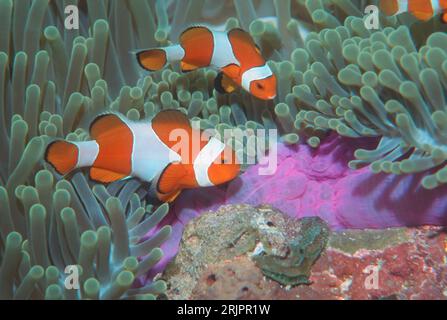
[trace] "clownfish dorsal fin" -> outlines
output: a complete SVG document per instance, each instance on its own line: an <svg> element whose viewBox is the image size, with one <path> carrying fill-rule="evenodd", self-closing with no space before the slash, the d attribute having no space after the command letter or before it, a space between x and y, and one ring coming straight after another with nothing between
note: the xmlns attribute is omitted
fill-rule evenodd
<svg viewBox="0 0 447 320"><path fill-rule="evenodd" d="M152 128L162 142L170 148L171 148L179 142L171 136L172 131L178 129L184 130L187 134L191 136L192 130L191 124L187 116L181 111L172 109L168 109L159 112L152 120Z"/></svg>
<svg viewBox="0 0 447 320"><path fill-rule="evenodd" d="M127 177L127 175L111 171L104 169L92 167L90 170L90 179L98 182L105 183L110 183L116 181L121 180Z"/></svg>
<svg viewBox="0 0 447 320"><path fill-rule="evenodd" d="M207 26L201 25L192 25L187 28L181 33L179 38L180 40L180 44L183 44L189 41L198 37L207 35L212 34L212 32Z"/></svg>
<svg viewBox="0 0 447 320"><path fill-rule="evenodd" d="M250 34L246 31L240 28L234 28L228 31L228 35L230 38L234 38L233 37L250 44L256 47L257 46Z"/></svg>
<svg viewBox="0 0 447 320"><path fill-rule="evenodd" d="M160 201L170 203L174 201L180 194L182 190L180 190L180 189L176 191L166 195L159 195L158 197Z"/></svg>
<svg viewBox="0 0 447 320"><path fill-rule="evenodd" d="M241 29L235 28L228 31L228 38L233 50L235 56L244 66L244 68L250 68L258 66L261 66L265 64L265 60L256 44L253 39L249 33Z"/></svg>
<svg viewBox="0 0 447 320"><path fill-rule="evenodd" d="M180 45L185 51L185 55L180 63L181 69L184 72L192 71L202 67L208 66L212 56L214 44L213 43L213 32L208 27L201 25L193 25L183 31L179 38Z"/></svg>
<svg viewBox="0 0 447 320"><path fill-rule="evenodd" d="M114 113L104 113L99 115L91 122L89 130L92 139L97 139L106 134L123 126L127 126L120 116Z"/></svg>
<svg viewBox="0 0 447 320"><path fill-rule="evenodd" d="M215 81L215 87L216 91L222 94L229 93L231 93L235 91L237 87L237 84L226 75L222 72L221 72L216 76Z"/></svg>

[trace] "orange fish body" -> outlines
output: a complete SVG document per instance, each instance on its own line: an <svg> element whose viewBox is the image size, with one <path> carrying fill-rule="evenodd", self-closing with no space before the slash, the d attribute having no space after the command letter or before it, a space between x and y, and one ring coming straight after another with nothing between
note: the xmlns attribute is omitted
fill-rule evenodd
<svg viewBox="0 0 447 320"><path fill-rule="evenodd" d="M447 23L447 0L380 0L380 10L385 14L389 16L396 15L406 12L408 12L418 19L423 21L427 21L431 19L435 16L441 14L441 20L445 23Z"/></svg>
<svg viewBox="0 0 447 320"><path fill-rule="evenodd" d="M240 167L237 163L235 152L215 137L201 142L201 132L191 127L189 120L182 112L174 110L161 111L152 121L131 121L119 114L105 114L96 118L90 126L90 136L94 140L79 142L56 141L48 145L45 156L46 161L52 165L58 173L65 175L78 168L90 167L90 178L98 182L107 183L132 177L138 178L144 181L152 182L150 192L160 200L168 202L173 201L183 189L212 186L228 182L238 175ZM197 147L193 147L193 139L198 139ZM184 137L183 141L178 141L180 137Z"/></svg>
<svg viewBox="0 0 447 320"><path fill-rule="evenodd" d="M264 100L274 99L276 95L276 77L262 56L259 49L249 34L241 29L233 29L227 32L216 31L204 26L195 26L184 31L180 37L180 44L167 47L145 50L137 53L137 59L141 67L150 71L160 70L168 63L180 61L182 71L187 72L203 67L214 67L221 71L216 78L215 83L216 90L222 93L231 93L239 86L254 96Z"/></svg>

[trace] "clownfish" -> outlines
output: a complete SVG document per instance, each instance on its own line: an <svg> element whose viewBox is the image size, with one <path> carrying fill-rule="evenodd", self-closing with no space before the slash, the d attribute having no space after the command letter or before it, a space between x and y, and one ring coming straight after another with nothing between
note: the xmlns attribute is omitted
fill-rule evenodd
<svg viewBox="0 0 447 320"><path fill-rule="evenodd" d="M151 121L131 121L119 113L107 113L98 116L90 125L90 133L91 141L75 142L57 140L46 146L45 159L60 175L65 175L78 168L91 167L89 172L91 180L103 183L108 183L133 177L138 178L143 181L152 182L149 193L164 202L171 202L178 196L183 189L213 186L225 183L236 177L240 170L240 166L237 162L235 152L215 137L203 139L200 129L193 129L187 117L182 112L175 110L160 111ZM171 132L179 128L184 135L182 150L178 150L178 139L171 138ZM197 147L193 147L193 137L199 137Z"/></svg>
<svg viewBox="0 0 447 320"><path fill-rule="evenodd" d="M149 71L156 71L162 69L169 63L180 61L181 71L186 72L209 66L220 70L215 80L215 89L221 93L230 93L241 87L255 97L265 100L275 99L276 95L276 77L262 56L259 49L250 35L242 29L233 29L227 32L216 31L204 26L195 26L187 29L180 36L179 44L166 47L144 50L136 53L137 60L141 67Z"/></svg>
<svg viewBox="0 0 447 320"><path fill-rule="evenodd" d="M380 11L389 16L397 15L403 13L408 12L418 19L423 21L427 21L439 14L441 14L441 21L447 24L447 0L380 0Z"/></svg>

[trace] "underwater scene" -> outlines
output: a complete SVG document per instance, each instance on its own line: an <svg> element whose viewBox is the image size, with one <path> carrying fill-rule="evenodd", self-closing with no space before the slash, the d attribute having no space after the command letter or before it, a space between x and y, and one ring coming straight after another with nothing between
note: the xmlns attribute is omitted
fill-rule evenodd
<svg viewBox="0 0 447 320"><path fill-rule="evenodd" d="M443 0L0 0L0 300L130 300L395 300L447 300L447 1Z"/></svg>

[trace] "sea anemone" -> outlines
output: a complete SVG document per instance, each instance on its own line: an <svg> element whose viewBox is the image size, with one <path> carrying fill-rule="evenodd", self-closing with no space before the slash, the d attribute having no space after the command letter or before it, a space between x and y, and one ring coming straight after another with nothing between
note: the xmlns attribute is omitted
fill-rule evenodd
<svg viewBox="0 0 447 320"><path fill-rule="evenodd" d="M135 278L144 275L162 258L163 253L158 247L170 236L171 230L170 226L165 226L149 237L145 236L168 214L169 208L166 203L155 210L150 206L145 206L135 192L139 184L132 182L121 188L106 188L102 185L95 185L91 190L83 174L77 173L70 182L63 180L54 183L53 175L48 170L41 170L35 174L35 186L19 185L15 190L14 198L9 195L6 188L0 186L0 204L2 208L0 215L0 238L2 242L0 277L0 299L63 299L100 299L153 299L167 288L163 281L151 281L139 288L132 288ZM76 268L78 276L70 286L69 276L72 268Z"/></svg>
<svg viewBox="0 0 447 320"><path fill-rule="evenodd" d="M427 43L418 50L407 27L403 26L396 29L389 28L369 34L359 23L360 28L341 28L337 30L325 30L306 39L306 51L302 50L301 55L309 54L310 66L303 75L303 83L293 88L297 103L301 108L296 118L297 125L326 130L335 130L341 135L349 137L381 137L380 142L375 150L358 149L355 153L357 160L350 161L350 167L355 168L370 163L372 171L396 174L415 173L429 170L434 171L423 179L422 184L426 189L431 189L447 182L447 169L444 164L447 159L446 137L447 113L446 95L447 81L447 35L443 33L434 33L427 39Z"/></svg>

